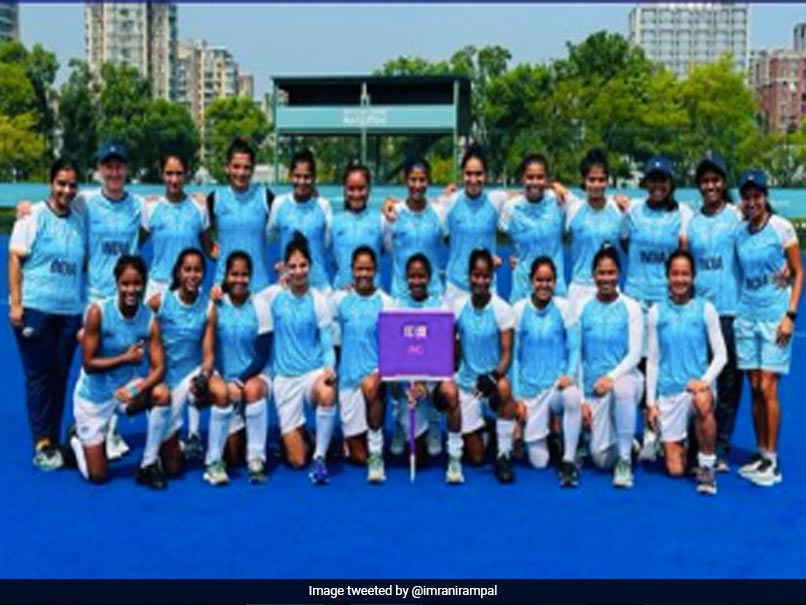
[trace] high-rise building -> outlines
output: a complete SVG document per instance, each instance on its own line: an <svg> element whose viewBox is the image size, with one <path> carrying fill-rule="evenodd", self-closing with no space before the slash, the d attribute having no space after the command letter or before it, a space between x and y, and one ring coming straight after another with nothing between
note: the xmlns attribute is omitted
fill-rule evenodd
<svg viewBox="0 0 806 605"><path fill-rule="evenodd" d="M15 2L0 2L0 40L19 40L19 19L18 4Z"/></svg>
<svg viewBox="0 0 806 605"><path fill-rule="evenodd" d="M727 54L732 56L734 69L745 74L748 68L748 4L722 2L718 3L642 3L635 6L629 16L629 42L642 48L649 59L661 63L681 78L686 76L692 67L715 62Z"/></svg>
<svg viewBox="0 0 806 605"><path fill-rule="evenodd" d="M238 77L237 85L238 91L238 95L249 98L250 100L254 98L254 75L247 73L241 73Z"/></svg>
<svg viewBox="0 0 806 605"><path fill-rule="evenodd" d="M220 46L210 46L204 41L183 41L179 44L177 78L177 101L185 105L197 125L202 129L206 108L216 99L240 94L239 81L239 66L227 48Z"/></svg>
<svg viewBox="0 0 806 605"><path fill-rule="evenodd" d="M177 6L169 2L87 2L85 6L85 27L86 57L91 69L97 73L104 63L132 66L151 82L153 97L174 100L176 95L177 19Z"/></svg>
<svg viewBox="0 0 806 605"><path fill-rule="evenodd" d="M800 23L795 25L794 30L794 49L797 51L806 51L806 23Z"/></svg>

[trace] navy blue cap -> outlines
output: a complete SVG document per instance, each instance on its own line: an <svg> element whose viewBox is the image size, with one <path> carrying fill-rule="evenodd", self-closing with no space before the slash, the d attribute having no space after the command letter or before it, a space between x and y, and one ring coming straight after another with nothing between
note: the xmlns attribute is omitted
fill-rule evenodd
<svg viewBox="0 0 806 605"><path fill-rule="evenodd" d="M120 141L110 140L103 143L99 149L98 158L99 162L103 163L112 158L116 158L123 162L128 162L128 156L124 145Z"/></svg>
<svg viewBox="0 0 806 605"><path fill-rule="evenodd" d="M655 155L650 158L647 163L644 170L644 179L648 178L650 174L661 174L670 179L674 179L674 171L672 163L666 156L660 155Z"/></svg>
<svg viewBox="0 0 806 605"><path fill-rule="evenodd" d="M720 174L723 178L727 178L727 170L726 163L722 155L716 151L708 150L698 164L696 168L696 181L699 181L703 174L708 170L713 170Z"/></svg>
<svg viewBox="0 0 806 605"><path fill-rule="evenodd" d="M749 186L751 186L764 192L764 193L768 193L767 175L761 170L755 169L745 170L740 176L739 181L739 187L740 191Z"/></svg>

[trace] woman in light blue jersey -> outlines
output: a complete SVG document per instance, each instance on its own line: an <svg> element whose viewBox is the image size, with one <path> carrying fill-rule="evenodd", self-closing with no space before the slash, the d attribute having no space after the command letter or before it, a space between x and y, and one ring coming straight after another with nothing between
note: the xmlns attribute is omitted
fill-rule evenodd
<svg viewBox="0 0 806 605"><path fill-rule="evenodd" d="M332 303L334 310L334 341L339 353L338 371L339 375L339 407L342 429L348 451L349 459L356 464L367 464L367 478L372 484L385 481L385 470L383 456L383 432L385 388L378 375L378 340L377 325L380 312L393 306L393 300L374 285L377 272L377 258L373 248L361 245L352 254L353 285L350 291L339 291L335 293Z"/></svg>
<svg viewBox="0 0 806 605"><path fill-rule="evenodd" d="M85 224L81 215L71 211L71 203L76 194L78 170L74 164L59 158L50 168L50 194L47 201L32 205L29 214L15 222L9 244L9 317L19 350L25 376L27 414L34 445L33 465L43 470L58 469L64 464L59 445L60 427L64 408L67 382L77 342L76 336L80 327L83 304L82 284L85 267L86 241Z"/></svg>
<svg viewBox="0 0 806 605"><path fill-rule="evenodd" d="M644 321L640 306L637 302L619 292L620 262L616 249L608 246L603 248L595 255L592 270L597 288L596 296L585 301L580 311L582 385L585 400L582 407L583 421L591 430L590 452L594 464L601 468L614 467L613 486L627 488L633 485L631 451L638 405L643 393L644 380L637 368L641 355L644 327Z"/></svg>
<svg viewBox="0 0 806 605"><path fill-rule="evenodd" d="M297 231L285 249L283 260L288 289L272 286L266 293L274 329L274 396L283 444L288 462L295 468L303 467L309 455L304 407L307 403L315 408L316 418L315 446L310 474L311 481L317 485L327 484L330 479L325 460L332 436L336 412L335 369L336 363L333 342L331 308L325 297L308 282L313 261L306 237Z"/></svg>
<svg viewBox="0 0 806 605"><path fill-rule="evenodd" d="M170 392L161 382L165 373L165 362L159 321L142 299L147 279L146 265L140 257L124 255L117 262L114 269L114 278L117 284L117 295L92 304L86 314L82 344L83 366L75 388L73 410L77 432L69 440L80 472L93 483L106 482L108 465L105 444L108 423L118 408L130 415L150 405L147 437L141 464L137 474L137 482L154 489L163 489L167 486L159 459L159 449L170 420ZM148 369L145 377L140 374L142 362L147 355Z"/></svg>
<svg viewBox="0 0 806 605"><path fill-rule="evenodd" d="M550 416L552 412L562 416L563 457L559 467L560 484L564 487L577 487L580 475L576 466L576 453L581 427L581 409L582 393L578 385L580 349L579 325L568 300L554 296L556 268L552 259L543 255L532 262L530 274L532 295L514 305L515 329L515 346L513 372L515 396L519 403L519 416L525 423L524 439L528 447L529 460L535 468L545 468L550 460L547 439L550 429Z"/></svg>
<svg viewBox="0 0 806 605"><path fill-rule="evenodd" d="M214 372L214 355L216 320L216 309L201 291L205 270L205 258L197 248L187 248L179 253L174 265L170 287L166 292L154 294L147 303L160 321L166 364L165 383L171 394L171 421L159 451L164 471L170 476L179 474L182 469L183 452L180 446L179 438L185 407L193 407L198 417L198 408L211 403L224 408L227 403L226 384ZM195 436L201 446L198 433L190 433ZM184 452L187 458L187 445Z"/></svg>
<svg viewBox="0 0 806 605"><path fill-rule="evenodd" d="M445 252L444 235L444 219L438 206L430 203L427 198L427 190L430 178L430 166L427 161L421 158L410 158L404 167L404 180L409 193L405 201L389 204L384 217L384 246L391 253L392 263L392 276L391 295L395 298L403 298L408 292L405 267L409 258L416 253L425 254L434 270L429 285L429 293L437 295L444 291L444 286L439 276L442 258Z"/></svg>
<svg viewBox="0 0 806 605"><path fill-rule="evenodd" d="M717 490L715 471L716 456L715 451L716 423L714 416L714 392L716 377L725 365L727 357L718 314L714 306L704 298L694 297L695 263L693 256L687 251L679 250L671 254L667 262L669 298L653 306L648 318L647 399L647 422L656 428L663 446L665 465L669 474L678 478L686 472L688 427L691 419L695 419L696 442L698 465L696 471L697 489L699 493L715 495Z"/></svg>
<svg viewBox="0 0 806 605"><path fill-rule="evenodd" d="M727 361L716 382L717 396L715 413L717 425L716 447L717 457L716 471L727 471L729 450L742 390L743 373L737 367L734 327L734 320L737 312L739 281L739 270L735 246L739 231L743 228L743 218L738 208L733 204L728 187L726 166L720 154L709 151L696 167L696 181L702 197L702 207L692 217L688 231L689 248L694 258L696 269L695 283L697 295L703 297L714 305L720 317L721 328L727 352Z"/></svg>
<svg viewBox="0 0 806 605"><path fill-rule="evenodd" d="M274 194L268 188L252 182L257 154L252 145L244 138L235 138L228 146L226 170L230 185L210 193L207 198L207 210L211 227L216 234L216 244L213 249L213 255L217 260L214 283L223 283L225 276L225 262L231 253L237 250L245 251L252 260L254 271L251 280L252 289L257 293L270 284L269 267L267 257L268 249L266 231Z"/></svg>
<svg viewBox="0 0 806 605"><path fill-rule="evenodd" d="M312 287L327 295L331 289L330 278L327 271L331 240L332 213L330 202L315 192L316 174L316 163L313 155L308 149L292 155L289 169L294 190L290 193L279 197L273 205L269 220L268 230L270 241L278 241L280 250L284 252L296 233L300 233L307 239L311 256L310 275L309 280ZM282 264L278 263L278 270L282 271Z"/></svg>
<svg viewBox="0 0 806 605"><path fill-rule="evenodd" d="M383 237L383 217L375 212L370 212L367 207L370 193L371 175L368 168L360 164L349 164L344 173L344 211L334 216L332 225L333 251L336 268L334 283L335 289L348 289L353 281L351 262L355 250L362 246L370 247L378 260L382 251ZM380 271L375 272L375 286L380 288Z"/></svg>
<svg viewBox="0 0 806 605"><path fill-rule="evenodd" d="M741 175L739 187L747 218L746 226L740 230L736 246L741 275L739 299L735 327L738 367L748 372L753 404L753 421L758 450L740 470L740 474L758 485L769 487L782 481L777 451L780 422L780 406L778 393L779 377L788 373L791 361L792 337L803 284L803 273L797 234L789 221L772 213L768 198L767 177L761 170L748 170ZM791 287L779 288L776 277L783 264L787 265L793 281Z"/></svg>
<svg viewBox="0 0 806 605"><path fill-rule="evenodd" d="M514 322L512 308L491 290L493 267L492 255L487 250L479 249L471 253L469 267L470 297L457 301L454 307L460 359L456 380L459 391L464 449L467 460L474 465L482 465L485 455L485 407L495 415L498 452L495 465L495 476L501 484L514 482L514 472L511 460L513 432L515 427L515 404L510 383L506 376L511 364Z"/></svg>
<svg viewBox="0 0 806 605"><path fill-rule="evenodd" d="M142 228L151 240L153 252L146 295L147 301L155 294L165 292L171 283L173 267L180 253L189 247L210 252L212 243L209 232L209 219L206 206L197 203L185 193L184 187L189 167L186 159L177 153L171 152L161 157L160 166L166 193L161 197L146 202L143 209Z"/></svg>
<svg viewBox="0 0 806 605"><path fill-rule="evenodd" d="M458 390L453 379L439 382L415 382L408 385L399 385L395 387L397 421L403 423L409 422L409 414L402 411L407 405L416 407L414 433L417 441L415 454L421 459L425 433L432 430L429 410L446 413L448 433L448 463L446 471L446 481L450 484L460 484L464 482L462 467L463 447L461 409ZM409 258L406 264L406 274L409 292L407 296L396 301L397 308L416 309L447 309L442 297L429 294L429 285L432 275L432 268L426 254L416 253ZM403 435L406 435L409 427L405 425ZM441 432L437 434L441 447ZM404 443L400 447L399 453L403 453ZM393 446L392 453L397 455L397 450Z"/></svg>
<svg viewBox="0 0 806 605"><path fill-rule="evenodd" d="M514 249L516 263L513 271L510 301L514 303L531 295L532 289L530 282L529 271L535 258L545 256L551 258L558 271L556 289L558 295L564 296L566 292L564 265L563 234L565 218L565 210L556 194L549 186L548 175L549 168L547 159L539 154L530 154L522 161L519 171L524 191L523 195L509 200L503 205L499 219L498 226L501 231L508 234Z"/></svg>
<svg viewBox="0 0 806 605"><path fill-rule="evenodd" d="M263 484L267 479L266 454L266 441L268 426L267 402L271 389L268 366L271 341L272 323L267 304L261 293L256 295L251 294L252 259L246 252L235 250L226 258L225 278L221 288L223 294L217 302L216 315L215 361L218 371L226 386L226 402L211 409L208 445L203 479L212 485L223 485L229 482L227 468L241 464L246 459L250 484Z"/></svg>
<svg viewBox="0 0 806 605"><path fill-rule="evenodd" d="M624 216L618 202L619 196L607 196L607 186L610 173L606 155L601 149L591 149L582 159L580 167L582 186L586 196L585 201L571 195L567 205L565 231L570 237L570 256L572 268L571 282L568 291L568 300L576 310L585 299L595 296L596 289L590 268L594 256L604 244L616 247L621 239Z"/></svg>

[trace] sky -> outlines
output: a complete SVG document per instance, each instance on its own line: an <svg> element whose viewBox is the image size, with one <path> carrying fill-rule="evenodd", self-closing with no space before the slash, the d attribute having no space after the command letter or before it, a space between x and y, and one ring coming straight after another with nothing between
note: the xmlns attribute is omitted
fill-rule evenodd
<svg viewBox="0 0 806 605"><path fill-rule="evenodd" d="M388 60L403 55L416 55L432 60L446 59L463 46L499 45L511 50L512 64L540 62L564 56L567 42L580 42L590 34L603 29L627 36L629 11L634 4L411 4L399 5L337 4L300 4L180 3L178 9L180 39L205 39L211 44L229 47L242 71L254 74L257 95L271 90L273 76L306 75L358 75L370 73ZM84 59L83 2L69 4L20 3L20 24L22 40L28 46L38 43L55 52L62 67L56 83L67 78L69 58ZM750 18L750 48L791 48L794 23L806 21L806 3L752 4Z"/></svg>

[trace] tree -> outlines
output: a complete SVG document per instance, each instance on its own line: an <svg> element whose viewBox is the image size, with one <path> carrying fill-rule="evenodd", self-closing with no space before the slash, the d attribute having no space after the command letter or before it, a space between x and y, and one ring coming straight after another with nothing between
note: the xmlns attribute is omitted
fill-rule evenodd
<svg viewBox="0 0 806 605"><path fill-rule="evenodd" d="M5 181L25 179L35 171L46 151L46 142L43 135L35 131L37 117L32 111L13 116L9 116L0 114L0 179Z"/></svg>
<svg viewBox="0 0 806 605"><path fill-rule="evenodd" d="M192 170L196 162L200 145L200 139L198 131L187 109L182 106L163 100L155 100L148 103L143 122L143 138L147 143L142 151L141 158L144 171L143 180L147 182L161 182L159 163L163 154L171 152L180 154L188 164L188 169Z"/></svg>
<svg viewBox="0 0 806 605"><path fill-rule="evenodd" d="M30 112L34 118L33 128L36 126L36 97L32 85L25 75L22 66L10 63L0 62L0 113L11 117Z"/></svg>
<svg viewBox="0 0 806 605"><path fill-rule="evenodd" d="M215 100L207 109L205 116L205 125L204 144L206 165L217 180L227 180L223 168L226 161L226 149L235 137L245 137L258 151L261 158L261 150L269 132L269 124L266 116L260 108L251 100L245 97L228 97Z"/></svg>
<svg viewBox="0 0 806 605"><path fill-rule="evenodd" d="M87 177L95 164L98 145L98 91L87 63L73 59L70 63L71 71L69 78L61 87L60 116L62 131L62 153L74 159L84 171L89 171L82 176Z"/></svg>

